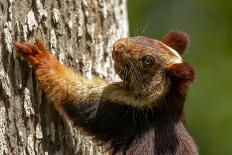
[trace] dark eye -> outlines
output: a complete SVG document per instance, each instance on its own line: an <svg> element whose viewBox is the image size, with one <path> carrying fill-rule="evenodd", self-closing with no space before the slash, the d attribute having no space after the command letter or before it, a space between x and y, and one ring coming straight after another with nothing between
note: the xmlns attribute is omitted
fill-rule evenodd
<svg viewBox="0 0 232 155"><path fill-rule="evenodd" d="M144 67L145 66L149 66L153 64L154 64L155 61L153 57L151 56L144 56L142 60L143 62Z"/></svg>

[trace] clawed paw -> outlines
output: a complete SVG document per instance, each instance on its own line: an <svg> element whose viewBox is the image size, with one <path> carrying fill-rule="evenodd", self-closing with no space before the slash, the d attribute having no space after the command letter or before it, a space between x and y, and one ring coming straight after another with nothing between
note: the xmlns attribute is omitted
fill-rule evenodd
<svg viewBox="0 0 232 155"><path fill-rule="evenodd" d="M17 49L17 54L22 57L27 61L33 65L35 67L39 65L40 64L45 61L45 59L49 57L49 54L43 42L37 37L34 44L26 42L21 43L19 42L14 43L15 48Z"/></svg>

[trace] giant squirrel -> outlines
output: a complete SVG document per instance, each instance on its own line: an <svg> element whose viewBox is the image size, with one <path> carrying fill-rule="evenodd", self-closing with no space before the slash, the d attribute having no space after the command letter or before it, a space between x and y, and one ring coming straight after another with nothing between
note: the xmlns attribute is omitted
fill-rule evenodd
<svg viewBox="0 0 232 155"><path fill-rule="evenodd" d="M86 79L80 73L75 73L70 69L62 64L53 56L48 51L42 41L38 38L35 39L35 43L14 43L18 54L31 64L35 69L36 74L41 86L48 97L54 104L56 108L64 118L70 120L75 126L80 128L93 137L94 140L103 142L101 144L113 149L113 154L158 155L198 155L197 148L192 138L187 131L185 123L183 108L189 85L194 79L195 73L193 67L187 62L182 59L180 55L187 49L189 43L189 39L186 33L179 31L171 31L164 37L163 41L154 40L143 36L131 37L117 40L113 46L112 56L114 60L114 67L116 72L122 80L121 82L109 83L102 79L95 77L90 80Z"/></svg>

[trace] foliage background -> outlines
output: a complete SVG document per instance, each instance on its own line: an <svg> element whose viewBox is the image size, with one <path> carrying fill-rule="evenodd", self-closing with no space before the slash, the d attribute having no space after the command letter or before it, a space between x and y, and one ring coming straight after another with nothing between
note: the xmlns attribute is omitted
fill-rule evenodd
<svg viewBox="0 0 232 155"><path fill-rule="evenodd" d="M232 13L231 8L232 4L232 0L145 0L128 0L130 30L131 36L138 35L144 35L152 38L161 39L166 33L172 29L180 29L189 33L191 44L187 54L183 57L195 66L197 73L197 79L191 86L186 106L186 114L189 131L194 138L199 147L200 153L202 155L227 155L232 154L232 70Z"/></svg>

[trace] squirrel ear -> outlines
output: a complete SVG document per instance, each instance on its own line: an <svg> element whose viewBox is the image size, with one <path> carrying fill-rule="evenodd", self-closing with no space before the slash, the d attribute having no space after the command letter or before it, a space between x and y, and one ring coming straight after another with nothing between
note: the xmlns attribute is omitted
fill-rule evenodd
<svg viewBox="0 0 232 155"><path fill-rule="evenodd" d="M183 63L179 63L171 65L167 70L169 76L174 77L177 79L181 79L191 81L193 81L195 77L195 72L193 66L191 65L187 62L181 62Z"/></svg>
<svg viewBox="0 0 232 155"><path fill-rule="evenodd" d="M187 33L177 30L173 30L175 31L171 31L163 38L162 42L169 46L170 47L176 50L179 54L183 54L187 49L189 45L189 37Z"/></svg>

